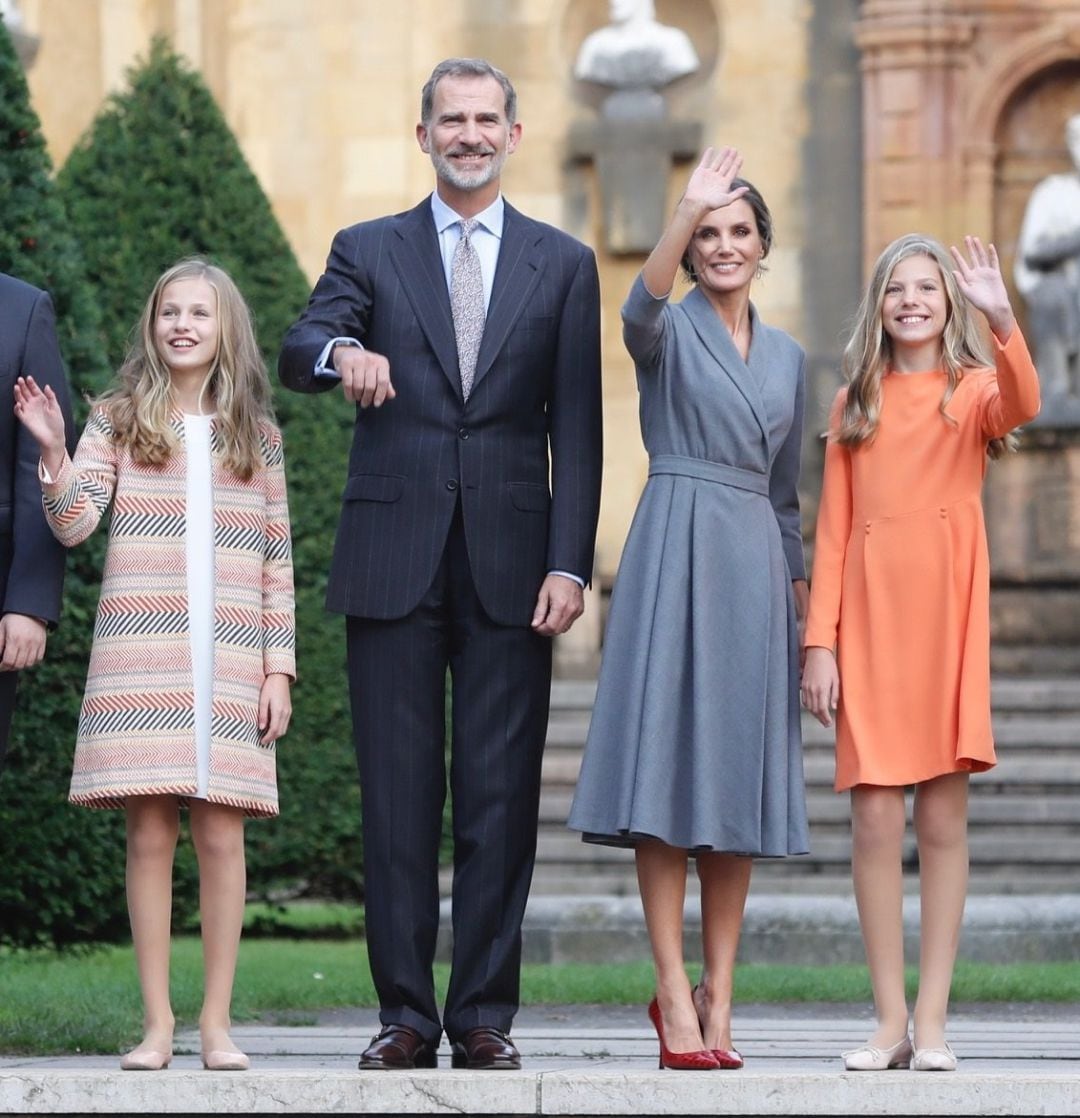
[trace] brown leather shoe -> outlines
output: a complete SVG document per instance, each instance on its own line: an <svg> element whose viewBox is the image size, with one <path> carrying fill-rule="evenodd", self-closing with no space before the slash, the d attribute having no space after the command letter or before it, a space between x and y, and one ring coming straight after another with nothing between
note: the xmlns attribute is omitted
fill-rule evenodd
<svg viewBox="0 0 1080 1118"><path fill-rule="evenodd" d="M418 1068L437 1068L437 1056L435 1047L428 1043L416 1030L404 1025L388 1025L381 1029L361 1055L358 1066L362 1070L408 1070Z"/></svg>
<svg viewBox="0 0 1080 1118"><path fill-rule="evenodd" d="M451 1045L452 1068L465 1068L473 1070L509 1070L521 1068L521 1058L519 1052L506 1034L494 1027L477 1027L464 1033L462 1037Z"/></svg>

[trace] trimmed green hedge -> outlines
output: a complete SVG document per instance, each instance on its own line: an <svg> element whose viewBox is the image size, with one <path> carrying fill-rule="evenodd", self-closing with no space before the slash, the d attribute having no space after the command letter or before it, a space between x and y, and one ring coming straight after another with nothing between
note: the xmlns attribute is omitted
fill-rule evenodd
<svg viewBox="0 0 1080 1118"><path fill-rule="evenodd" d="M283 333L304 305L310 288L252 172L204 83L161 40L129 74L129 88L109 99L53 184L43 141L9 37L0 24L0 133L8 138L0 153L0 193L9 198L0 229L0 267L51 291L56 302L64 352L77 396L99 392L123 357L130 332L159 273L183 256L202 254L230 271L253 309L261 345L272 372ZM312 895L356 899L362 895L360 812L348 710L343 624L323 611L325 582L353 421L352 408L337 393L310 398L276 390L276 413L284 431L297 586L298 668L292 728L277 750L282 816L247 828L249 887L258 896ZM71 759L99 588L105 529L70 554L64 616L43 665L25 676L0 803L0 942L20 944L113 940L127 936L123 818L118 812L91 812L66 805ZM176 921L189 921L197 903L195 859L189 842L178 851L174 898Z"/></svg>
<svg viewBox="0 0 1080 1118"><path fill-rule="evenodd" d="M254 312L259 340L276 387L276 357L284 332L306 303L309 286L259 184L204 82L160 39L128 75L128 89L110 98L57 177L104 313L110 360L115 367L157 275L179 258L200 253L231 273ZM324 611L325 584L353 420L352 408L336 393L310 398L276 389L275 406L284 433L297 592L298 670L292 727L278 747L281 817L248 827L249 883L256 894L307 893L337 897L359 897L362 887L359 804L349 721L342 621Z"/></svg>
<svg viewBox="0 0 1080 1118"><path fill-rule="evenodd" d="M58 630L50 635L45 662L22 674L5 771L0 783L0 942L20 945L123 936L128 921L123 903L123 820L117 814L77 811L66 804L71 758L97 600L104 540L103 536L69 557L63 613ZM4 200L0 234L0 269L51 292L56 311L61 348L69 372L77 415L82 416L81 394L101 389L108 377L99 306L87 281L79 248L51 177L51 165L23 73L9 34L0 21L0 195Z"/></svg>

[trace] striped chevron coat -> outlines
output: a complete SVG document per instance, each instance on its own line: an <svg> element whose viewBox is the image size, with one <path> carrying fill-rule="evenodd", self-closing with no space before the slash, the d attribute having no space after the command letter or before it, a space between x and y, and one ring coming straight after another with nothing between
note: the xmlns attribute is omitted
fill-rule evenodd
<svg viewBox="0 0 1080 1118"><path fill-rule="evenodd" d="M45 512L53 532L66 547L87 539L113 501L113 510L85 694L82 705L70 793L71 802L97 808L121 808L127 795L195 793L194 703L186 589L185 528L186 478L182 415L172 422L182 446L164 467L141 466L115 444L106 414L93 410L72 460L67 458L56 480L43 483ZM278 814L274 747L259 744L258 699L266 673L295 675L293 587L290 534L280 432L268 423L263 432L264 467L245 482L213 462L215 571L212 727L208 801L242 808L250 817ZM217 431L212 432L212 448L218 451Z"/></svg>

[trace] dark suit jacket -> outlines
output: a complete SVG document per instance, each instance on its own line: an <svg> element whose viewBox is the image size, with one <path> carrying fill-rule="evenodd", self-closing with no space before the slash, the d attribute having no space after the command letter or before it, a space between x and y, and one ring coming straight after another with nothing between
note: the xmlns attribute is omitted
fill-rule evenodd
<svg viewBox="0 0 1080 1118"><path fill-rule="evenodd" d="M507 204L496 273L472 391L463 401L449 296L430 205L427 199L411 211L353 226L338 233L306 311L286 335L278 369L284 385L299 391L320 391L333 385L312 376L317 357L329 338L349 335L388 359L396 397L379 408L359 408L327 594L329 609L356 616L389 620L410 613L430 585L443 551L455 507L460 499L473 579L487 614L500 624L528 625L542 580L550 569L591 577L600 492L602 445L598 277L593 252L561 231L523 216Z"/></svg>
<svg viewBox="0 0 1080 1118"><path fill-rule="evenodd" d="M74 443L74 429L66 380L58 345L51 299L45 292L0 272L0 613L12 612L33 616L53 624L59 619L66 550L56 541L43 516L41 488L37 473L39 454L37 443L13 414L13 386L18 375L32 375L40 386L51 385L64 412L70 448Z"/></svg>

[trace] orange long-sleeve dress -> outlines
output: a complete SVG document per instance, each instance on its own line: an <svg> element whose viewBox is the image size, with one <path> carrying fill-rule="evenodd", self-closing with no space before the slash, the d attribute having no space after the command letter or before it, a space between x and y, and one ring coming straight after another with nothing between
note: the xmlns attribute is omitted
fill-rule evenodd
<svg viewBox="0 0 1080 1118"><path fill-rule="evenodd" d="M833 440L847 389L842 389L833 405L817 527L806 644L837 650L841 694L836 723L836 791L862 784L904 786L956 771L984 771L996 763L990 720L989 620L989 559L981 500L987 442L1032 419L1039 411L1039 381L1023 336L1016 327L1004 346L995 342L996 369L974 369L963 376L947 408L952 423L938 411L947 381L944 371L884 375L879 429L872 441L850 448Z"/></svg>

